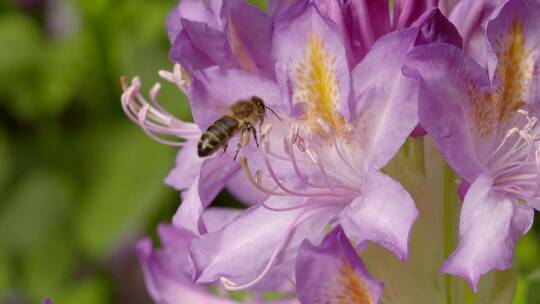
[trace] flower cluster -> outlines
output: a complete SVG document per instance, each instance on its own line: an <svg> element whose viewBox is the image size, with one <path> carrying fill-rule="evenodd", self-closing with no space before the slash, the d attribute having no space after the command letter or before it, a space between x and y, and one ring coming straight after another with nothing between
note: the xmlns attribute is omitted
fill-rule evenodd
<svg viewBox="0 0 540 304"><path fill-rule="evenodd" d="M181 192L182 202L171 223L158 228L163 249L153 250L151 240L141 240L137 246L149 293L157 303L234 303L230 292L248 290L243 296L243 303L263 303L271 290L281 295L274 303L380 303L384 285L369 273L358 255L370 241L384 247L403 261L407 260L410 235L419 214L412 196L400 183L384 172L384 168L399 151L409 136L428 134L462 180L464 199L461 215L458 247L441 268L444 272L465 278L475 291L480 276L491 270L511 268L514 242L531 228L534 208L540 208L540 134L537 128L538 36L540 4L532 0L439 2L427 0L368 1L354 0L269 0L267 13L240 0L184 0L167 15L166 28L172 46L168 57L175 63L173 71L160 71L160 77L181 89L189 98L194 123L181 121L158 104L159 84L151 88L146 99L141 92L141 81L136 77L129 83L123 78L122 106L127 115L150 136L161 143L181 147L176 165L164 182ZM224 188L249 208L241 210L209 206ZM256 100L262 100L263 117L231 110L240 101L252 106ZM224 149L207 157L198 157L204 138L210 146Z"/></svg>

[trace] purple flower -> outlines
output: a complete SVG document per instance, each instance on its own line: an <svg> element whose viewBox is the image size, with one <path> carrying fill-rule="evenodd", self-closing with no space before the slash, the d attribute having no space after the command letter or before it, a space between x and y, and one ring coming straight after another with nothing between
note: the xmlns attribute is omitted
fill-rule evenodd
<svg viewBox="0 0 540 304"><path fill-rule="evenodd" d="M296 275L297 295L302 303L363 303L368 304L379 303L383 288L382 284L370 276L355 250L350 243L341 227L337 226L331 233L327 235L320 246L315 246L306 240L302 244L299 251L296 264Z"/></svg>
<svg viewBox="0 0 540 304"><path fill-rule="evenodd" d="M432 6L429 1L404 1L397 4L394 16L390 18L387 0L364 5L362 1L339 2L298 0L290 6L278 1L270 3L272 17L263 17L264 30L260 31L255 17L241 29L230 22L241 24L253 8L238 1L195 1L184 0L169 16L167 23L170 37L174 42L170 57L179 63L172 72L159 72L163 78L175 84L189 96L195 124L179 121L159 106L157 99L159 85L151 88L149 102L140 93L141 85L137 78L126 88L121 101L129 116L151 136L164 143L183 146L174 169L165 181L182 192L183 201L172 223L200 237L191 241L190 252L196 282L209 283L219 281L231 291L257 285L276 268L286 269L293 275L295 257L305 238L315 244L321 243L327 228L340 224L358 248L371 239L392 251L402 260L407 259L409 234L418 214L411 197L399 183L379 171L395 154L417 124L417 87L414 81L401 75L401 67L406 55L414 46L437 41L462 44L454 28L436 9L422 11ZM236 102L254 96L260 97L280 118L268 115L260 131L260 147L253 142L241 149L239 162L232 161L235 150L201 159L195 151L197 137ZM212 232L202 218L203 211L224 187L252 206L223 228ZM179 143L162 140L158 134L181 138ZM267 35L266 21L271 20L271 36ZM230 32L232 28L243 34L236 36ZM233 147L239 140L235 137L229 143ZM208 45L222 40L221 45ZM234 49L240 44L242 52ZM188 14L184 7L192 7Z"/></svg>
<svg viewBox="0 0 540 304"><path fill-rule="evenodd" d="M189 231L169 225L159 225L158 231L163 249L157 250L152 250L152 241L148 238L137 242L137 250L142 267L148 292L156 303L169 304L198 303L233 304L238 302L228 299L226 291L220 289L216 286L206 286L193 283L191 279L192 267L190 263L187 250L189 242L197 236ZM218 229L238 215L238 211L216 208L212 208L203 213L204 221L211 231ZM282 290L290 293L290 283L283 279L279 271L274 271L270 279L256 287L255 291L272 290ZM254 296L243 303L263 303L255 293ZM295 304L297 300L292 299L271 303L282 304ZM210 291L217 288L217 293Z"/></svg>
<svg viewBox="0 0 540 304"><path fill-rule="evenodd" d="M540 6L537 2L524 0L510 0L501 10L498 16L487 24L488 51L488 71L460 50L449 45L435 44L419 47L410 53L404 72L420 80L419 113L421 122L455 171L471 185L465 196L461 213L459 246L443 266L442 271L464 277L475 291L480 276L493 269L506 269L511 267L515 244L520 237L530 229L533 219L533 208L539 209L540 164L539 139L537 121L539 98L536 88L538 81L538 37Z"/></svg>
<svg viewBox="0 0 540 304"><path fill-rule="evenodd" d="M277 82L238 70L226 70L216 67L194 73L191 95L194 120L204 129L223 113L233 101L257 95L282 118L267 117L262 133L260 147L252 145L242 150L241 164L253 187L270 195L262 204L252 207L222 229L205 235L191 242L190 253L195 269L195 279L199 282L212 282L219 280L229 289L242 289L258 282L275 266L293 262L302 240L307 239L316 244L322 240L325 227L340 223L350 238L359 246L367 240L373 240L393 251L402 259L406 258L409 232L417 216L417 211L409 194L394 180L378 171L393 157L417 122L415 101L416 86L401 75L400 68L407 52L412 49L419 36L418 28L402 30L381 37L358 66L351 68L343 38L333 22L320 15L317 7L310 3L298 3L282 14L275 27L272 52L275 60ZM383 68L379 62L387 62Z"/></svg>
<svg viewBox="0 0 540 304"><path fill-rule="evenodd" d="M50 299L46 298L44 300L43 298L42 304L53 304L53 303Z"/></svg>

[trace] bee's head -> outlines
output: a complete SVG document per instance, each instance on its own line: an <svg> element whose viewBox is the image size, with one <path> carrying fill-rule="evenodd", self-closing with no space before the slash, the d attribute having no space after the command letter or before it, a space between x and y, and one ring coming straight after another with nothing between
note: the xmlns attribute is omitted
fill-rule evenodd
<svg viewBox="0 0 540 304"><path fill-rule="evenodd" d="M266 107L263 101L260 97L254 96L251 99L253 103L257 106L257 108L261 113L265 113L266 109Z"/></svg>

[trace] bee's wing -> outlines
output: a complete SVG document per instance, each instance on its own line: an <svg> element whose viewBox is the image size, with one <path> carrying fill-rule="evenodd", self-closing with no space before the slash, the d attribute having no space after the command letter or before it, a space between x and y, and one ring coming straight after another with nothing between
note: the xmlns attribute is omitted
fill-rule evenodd
<svg viewBox="0 0 540 304"><path fill-rule="evenodd" d="M214 105L207 105L199 107L193 107L192 112L193 118L197 123L200 126L205 129L215 122L216 120L229 113L229 107L225 105L218 105L212 104Z"/></svg>

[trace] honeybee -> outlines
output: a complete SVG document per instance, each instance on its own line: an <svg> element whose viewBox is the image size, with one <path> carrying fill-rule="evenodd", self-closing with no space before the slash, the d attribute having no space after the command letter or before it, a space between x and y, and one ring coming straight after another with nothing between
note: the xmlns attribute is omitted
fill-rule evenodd
<svg viewBox="0 0 540 304"><path fill-rule="evenodd" d="M217 120L202 134L198 144L198 153L199 157L203 157L208 156L214 153L223 146L223 154L227 149L229 140L238 132L240 132L240 138L235 155L235 159L240 149L248 144L250 139L250 132L252 133L255 141L258 147L257 131L254 126L258 125L260 129L265 117L267 108L278 117L273 110L267 107L261 98L254 96L249 99L236 101L230 108L228 113Z"/></svg>

